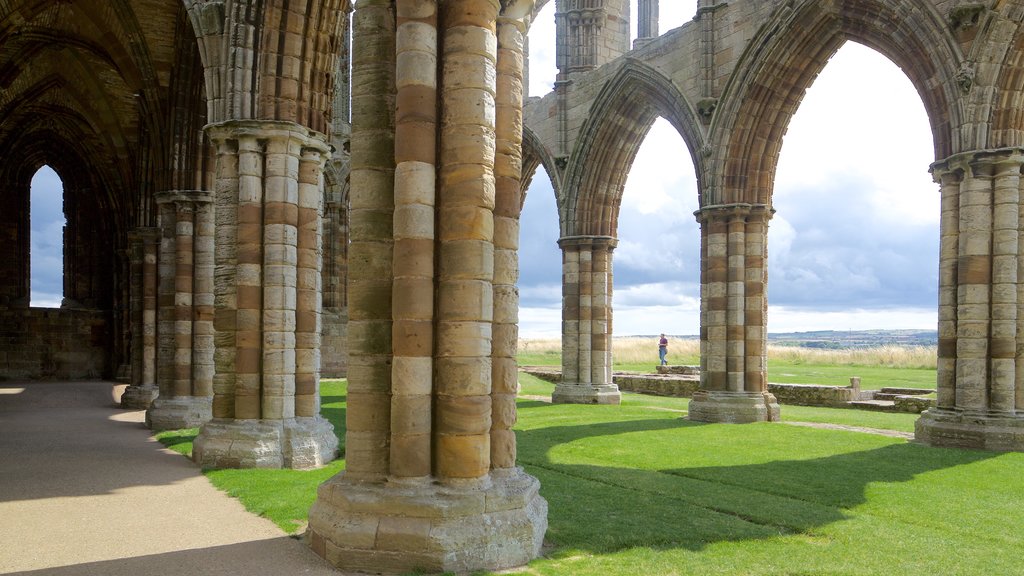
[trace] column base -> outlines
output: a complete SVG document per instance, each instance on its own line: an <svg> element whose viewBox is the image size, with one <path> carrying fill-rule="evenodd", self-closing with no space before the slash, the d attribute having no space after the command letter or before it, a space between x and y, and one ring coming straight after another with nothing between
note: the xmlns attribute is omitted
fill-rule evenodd
<svg viewBox="0 0 1024 576"><path fill-rule="evenodd" d="M212 418L212 396L185 396L165 398L159 396L152 401L146 413L146 425L155 432L166 430L174 430L198 427Z"/></svg>
<svg viewBox="0 0 1024 576"><path fill-rule="evenodd" d="M322 417L312 417L281 420L229 419L214 419L204 424L193 444L193 460L203 468L273 468L308 469L321 467L334 460L338 452L338 440L330 423Z"/></svg>
<svg viewBox="0 0 1024 576"><path fill-rule="evenodd" d="M604 385L574 384L558 383L552 394L552 403L559 404L602 404L617 405L621 403L621 393L617 385L613 384Z"/></svg>
<svg viewBox="0 0 1024 576"><path fill-rule="evenodd" d="M132 385L125 388L120 400L121 408L135 410L147 410L159 395L159 390L157 386L153 385Z"/></svg>
<svg viewBox="0 0 1024 576"><path fill-rule="evenodd" d="M1024 451L1024 414L1011 415L932 408L922 413L915 425L915 441L933 446L974 449L997 451Z"/></svg>
<svg viewBox="0 0 1024 576"><path fill-rule="evenodd" d="M473 487L440 485L427 479L413 482L362 482L348 479L344 472L322 484L309 515L308 543L316 553L341 570L374 573L445 572L464 573L502 570L523 565L539 556L547 526L547 503L539 493L540 482L519 468L492 472L484 485Z"/></svg>
<svg viewBox="0 0 1024 576"><path fill-rule="evenodd" d="M695 392L689 404L687 419L691 421L713 423L740 423L767 422L780 421L780 409L775 396L767 392L736 392L700 390Z"/></svg>

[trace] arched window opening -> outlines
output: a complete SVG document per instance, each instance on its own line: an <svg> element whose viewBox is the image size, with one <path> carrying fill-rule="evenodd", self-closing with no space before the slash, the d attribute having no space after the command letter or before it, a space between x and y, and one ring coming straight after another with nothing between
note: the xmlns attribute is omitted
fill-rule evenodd
<svg viewBox="0 0 1024 576"><path fill-rule="evenodd" d="M681 136L668 121L658 117L646 136L629 171L618 216L618 244L614 252L614 290L613 294L614 332L616 336L665 334L698 336L700 316L700 230L693 213L698 209L697 181L690 153ZM650 363L656 359L652 352Z"/></svg>
<svg viewBox="0 0 1024 576"><path fill-rule="evenodd" d="M519 254L520 270L518 284L520 299L519 319L521 337L531 339L559 339L561 334L561 298L562 261L558 243L560 232L558 209L550 178L543 166L538 166L529 186L520 219L520 231Z"/></svg>
<svg viewBox="0 0 1024 576"><path fill-rule="evenodd" d="M774 217L769 226L769 333L821 330L936 329L937 319L939 193L928 172L933 153L931 132L922 101L910 81L896 65L874 50L850 41L837 52L809 90L789 126L780 157L773 196Z"/></svg>
<svg viewBox="0 0 1024 576"><path fill-rule="evenodd" d="M66 224L64 209L64 190L63 183L58 174L48 166L42 166L32 178L30 197L30 305L34 307L57 308L61 306L64 293L64 232Z"/></svg>

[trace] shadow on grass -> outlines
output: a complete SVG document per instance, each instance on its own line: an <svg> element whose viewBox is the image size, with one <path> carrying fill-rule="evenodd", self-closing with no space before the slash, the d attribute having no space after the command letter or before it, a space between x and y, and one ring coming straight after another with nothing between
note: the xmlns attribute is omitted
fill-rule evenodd
<svg viewBox="0 0 1024 576"><path fill-rule="evenodd" d="M804 460L781 460L740 465L643 469L624 464L620 467L552 462L548 452L557 445L584 439L630 433L678 430L669 441L678 441L679 457L672 462L685 463L687 450L701 450L699 439L690 438L700 425L679 419L657 419L572 426L561 426L518 432L520 463L541 480L543 494L549 503L549 540L560 548L555 556L583 550L601 554L635 547L700 549L715 542L759 539L788 534L805 533L848 518L846 510L867 501L866 489L869 484L907 482L922 473L968 464L997 456L991 453L935 449L904 443ZM587 454L588 447L582 444L580 451Z"/></svg>

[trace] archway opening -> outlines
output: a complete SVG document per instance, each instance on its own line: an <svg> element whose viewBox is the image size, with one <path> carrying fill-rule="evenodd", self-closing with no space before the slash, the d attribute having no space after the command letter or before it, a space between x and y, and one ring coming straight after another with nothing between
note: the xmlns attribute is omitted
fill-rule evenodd
<svg viewBox="0 0 1024 576"><path fill-rule="evenodd" d="M834 55L805 96L791 122L781 150L772 202L776 213L769 227L769 345L787 333L822 332L810 338L836 342L851 341L857 331L906 330L934 333L937 317L939 193L927 170L934 156L931 130L921 98L901 69L876 51L849 41ZM773 381L786 381L784 376L775 372L769 351L769 371Z"/></svg>
<svg viewBox="0 0 1024 576"><path fill-rule="evenodd" d="M689 149L677 130L666 120L660 117L655 120L643 141L629 170L618 215L617 233L618 243L613 255L614 288L612 305L614 317L613 336L614 363L616 369L650 368L658 360L655 336L664 332L672 341L668 361L674 364L697 363L700 316L700 230L694 215L699 206L697 180ZM684 347L679 340L689 341Z"/></svg>
<svg viewBox="0 0 1024 576"><path fill-rule="evenodd" d="M31 183L30 204L30 306L45 308L60 308L64 294L64 233L67 222L64 210L64 185L59 175L50 167L44 165L34 175Z"/></svg>
<svg viewBox="0 0 1024 576"><path fill-rule="evenodd" d="M529 97L542 97L553 90L558 71L556 57L556 35L555 14L556 2L550 1L538 12L531 23L528 35L528 50L527 73L528 79L527 93Z"/></svg>
<svg viewBox="0 0 1024 576"><path fill-rule="evenodd" d="M520 325L520 336L527 339L555 340L561 338L561 298L562 261L558 243L560 234L558 206L549 174L541 164L537 169L529 185L520 217L520 230L519 253L520 271L517 285L519 289L520 299L519 317Z"/></svg>

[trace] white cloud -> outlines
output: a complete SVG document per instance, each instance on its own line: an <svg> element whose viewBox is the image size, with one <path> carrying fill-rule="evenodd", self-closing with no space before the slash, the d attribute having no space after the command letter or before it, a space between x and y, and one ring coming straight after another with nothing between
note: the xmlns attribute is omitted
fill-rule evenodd
<svg viewBox="0 0 1024 576"><path fill-rule="evenodd" d="M806 95L785 137L775 188L774 207L778 211L769 228L769 331L828 329L935 328L939 191L926 170L933 159L931 133L921 100L902 71L878 53L857 44L848 44L839 51ZM699 233L692 213L697 207L696 179L686 147L668 123L659 120L650 132L629 175L619 219L619 245L615 253L615 331L617 335L658 333L696 334L699 329L699 314L694 303L697 296ZM536 262L546 262L545 283L550 284L561 259L553 245L557 237L557 221L552 201L550 211L532 215L523 225L523 237L554 233L544 244L554 254L521 254L524 287ZM696 2L661 2L662 32L684 23L695 14ZM531 333L533 318L560 318L559 304L550 299L550 309L521 316L521 334ZM693 291L659 288L666 286L693 286ZM545 324L547 331L557 330L558 322ZM540 41L531 36L531 51Z"/></svg>

